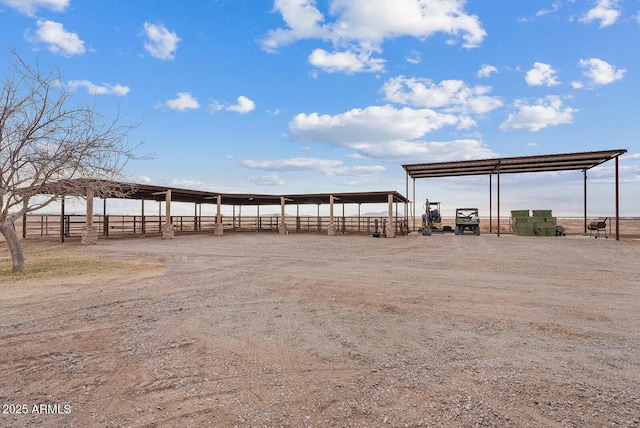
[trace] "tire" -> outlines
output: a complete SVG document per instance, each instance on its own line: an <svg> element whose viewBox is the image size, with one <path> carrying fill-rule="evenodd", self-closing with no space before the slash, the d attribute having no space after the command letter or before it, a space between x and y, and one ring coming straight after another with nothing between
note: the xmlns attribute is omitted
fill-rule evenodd
<svg viewBox="0 0 640 428"><path fill-rule="evenodd" d="M457 226L456 224L455 229L455 235L459 235L460 233L460 226Z"/></svg>
<svg viewBox="0 0 640 428"><path fill-rule="evenodd" d="M479 225L475 227L475 235L478 236L480 235L480 229Z"/></svg>

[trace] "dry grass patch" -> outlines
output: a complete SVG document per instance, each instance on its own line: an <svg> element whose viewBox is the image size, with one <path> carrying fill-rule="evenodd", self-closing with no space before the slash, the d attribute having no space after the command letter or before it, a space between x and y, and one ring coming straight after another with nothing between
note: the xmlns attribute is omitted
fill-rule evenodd
<svg viewBox="0 0 640 428"><path fill-rule="evenodd" d="M105 274L134 274L144 272L157 275L161 274L165 267L162 263L146 260L120 260L104 257L99 257L82 253L82 247L74 243L61 244L43 240L22 241L25 258L25 274L12 274L12 262L10 253L4 242L0 243L4 246L0 250L0 283L17 282L35 279L57 278L86 275Z"/></svg>

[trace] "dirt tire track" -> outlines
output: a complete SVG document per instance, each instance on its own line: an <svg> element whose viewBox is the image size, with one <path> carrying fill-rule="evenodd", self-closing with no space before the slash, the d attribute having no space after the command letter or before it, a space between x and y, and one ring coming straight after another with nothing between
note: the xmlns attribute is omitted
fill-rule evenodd
<svg viewBox="0 0 640 428"><path fill-rule="evenodd" d="M43 426L47 427L90 426L117 427L194 426L422 426L499 427L640 426L640 268L640 242L565 238L414 236L385 240L358 236L247 234L180 236L169 242L154 238L101 241L95 248L66 243L67 249L119 260L133 258L165 263L161 276L88 276L10 284L0 291L0 403L71 403L71 414L0 415L1 427ZM437 263L427 261L428 254L438 254Z"/></svg>

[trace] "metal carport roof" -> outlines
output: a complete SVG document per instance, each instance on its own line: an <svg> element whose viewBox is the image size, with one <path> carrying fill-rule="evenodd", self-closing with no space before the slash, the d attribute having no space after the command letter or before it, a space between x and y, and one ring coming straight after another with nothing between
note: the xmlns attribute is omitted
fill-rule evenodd
<svg viewBox="0 0 640 428"><path fill-rule="evenodd" d="M619 239L619 196L618 157L628 151L625 149L615 149L611 150L515 157L496 158L488 159L402 165L407 175L407 196L408 192L408 177L414 178L414 193L413 198L415 202L415 179L420 178L429 178L478 175L491 175L496 174L498 178L498 236L500 232L500 174L563 171L573 170L582 171L584 175L584 225L586 233L587 216L586 197L587 187L586 182L588 170L613 159L616 161L616 178L615 182L616 196L616 239ZM415 216L415 203L414 204L414 218Z"/></svg>
<svg viewBox="0 0 640 428"><path fill-rule="evenodd" d="M351 204L363 203L367 204L378 203L387 203L389 195L392 195L394 202L404 203L409 201L405 196L396 191L386 191L335 193L301 194L283 195L249 194L221 193L142 184L131 184L134 190L126 197L130 199L139 199L165 201L165 190L171 190L171 199L175 202L210 203L216 204L217 195L221 195L221 204L226 205L280 205L283 196L286 204L329 204L332 195L335 202ZM126 183L121 183L126 186Z"/></svg>
<svg viewBox="0 0 640 428"><path fill-rule="evenodd" d="M339 203L356 204L363 203L367 204L382 203L387 203L390 194L395 202L404 203L409 202L405 196L396 191L345 192L306 194L277 195L225 193L146 184L111 181L109 186L97 186L98 189L104 187L116 189L108 194L102 194L97 190L94 196L99 197L130 199L154 201L166 201L166 190L171 190L171 201L195 203L216 204L219 195L223 205L280 205L282 196L287 204L329 204L332 196L335 202ZM97 180L78 180L62 181L48 185L42 192L51 191L70 196L85 196L85 187L91 187L91 183Z"/></svg>
<svg viewBox="0 0 640 428"><path fill-rule="evenodd" d="M499 158L450 162L411 164L402 165L409 176L413 178L442 177L497 174L516 173L574 170L587 170L626 153L627 149L617 149L615 150L543 155Z"/></svg>
<svg viewBox="0 0 640 428"><path fill-rule="evenodd" d="M404 203L408 202L407 198L396 191L374 191L370 192L359 192L337 193L306 194L290 195L283 195L286 199L287 203L312 204L328 204L332 195L335 202L340 203L352 204L371 203L387 203L390 194L393 198L393 202Z"/></svg>

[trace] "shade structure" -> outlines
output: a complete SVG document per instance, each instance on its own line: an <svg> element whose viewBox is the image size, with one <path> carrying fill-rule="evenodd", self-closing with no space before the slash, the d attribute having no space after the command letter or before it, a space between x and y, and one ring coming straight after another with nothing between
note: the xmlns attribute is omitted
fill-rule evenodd
<svg viewBox="0 0 640 428"><path fill-rule="evenodd" d="M443 177L477 175L519 173L542 172L574 170L587 170L613 159L627 152L626 148L613 150L531 156L497 158L448 162L413 164L402 165L409 176L413 178Z"/></svg>
<svg viewBox="0 0 640 428"><path fill-rule="evenodd" d="M407 195L408 193L408 178L410 177L414 180L420 178L430 178L479 175L498 175L498 236L500 232L500 174L563 171L582 171L584 175L584 210L585 232L587 215L586 198L586 182L588 170L611 160L615 159L616 163L615 185L616 205L616 239L619 240L619 196L618 157L627 152L627 149L614 149L610 150L543 155L499 158L431 163L409 164L402 165L407 175ZM415 184L413 199L415 201Z"/></svg>
<svg viewBox="0 0 640 428"><path fill-rule="evenodd" d="M104 180L80 179L56 181L38 189L41 194L54 194L62 197L61 219L65 216L64 209L64 196L87 198L87 208L93 207L93 197L138 200L142 200L142 213L144 218L144 201L165 202L164 228L163 237L173 238L171 223L171 203L177 202L195 203L194 217L198 217L203 204L216 205L216 233L222 234L222 222L221 205L232 206L234 210L238 207L239 213L244 206L256 206L259 218L260 206L280 206L281 226L286 229L285 205L318 205L318 214L321 205L329 205L331 213L330 224L333 228L333 214L334 202L343 206L343 218L345 204L357 204L359 217L361 204L387 204L389 208L388 218L390 224L398 215L398 204L408 205L408 198L396 191L344 192L282 195L225 193L202 190L197 190L155 185ZM90 223L91 215L87 215L87 222ZM394 203L396 214L392 215ZM162 213L157 214L162 218Z"/></svg>

